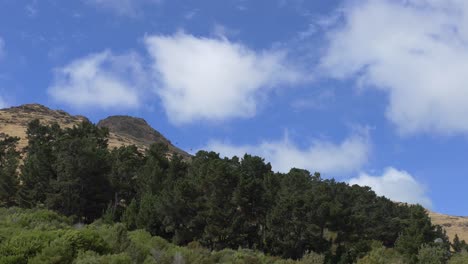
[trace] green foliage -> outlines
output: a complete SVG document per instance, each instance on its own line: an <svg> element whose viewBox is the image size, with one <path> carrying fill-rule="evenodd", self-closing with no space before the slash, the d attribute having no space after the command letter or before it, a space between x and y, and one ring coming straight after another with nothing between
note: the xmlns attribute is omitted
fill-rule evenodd
<svg viewBox="0 0 468 264"><path fill-rule="evenodd" d="M123 147L113 149L110 153L110 168L109 178L114 194L113 200L108 210L111 220L116 221L120 220L125 209L135 197L137 193L137 181L138 173L144 162L144 155L138 150L136 146L125 146Z"/></svg>
<svg viewBox="0 0 468 264"><path fill-rule="evenodd" d="M9 257L15 256L14 257L20 260L18 263L26 263L28 258L33 256L39 252L49 244L53 239L53 234L37 231L28 231L26 232L22 232L2 242L0 246L0 256Z"/></svg>
<svg viewBox="0 0 468 264"><path fill-rule="evenodd" d="M438 233L431 223L430 219L424 216L428 216L424 208L418 205L414 206L410 206L410 218L406 222L406 226L396 242L395 246L397 250L411 260L410 262L415 263L417 259L416 255L417 255L421 248L425 243L433 242L436 238L440 238ZM448 242L446 246L444 250L448 251ZM426 247L427 246L423 246L425 253ZM444 240L448 240L445 237Z"/></svg>
<svg viewBox="0 0 468 264"><path fill-rule="evenodd" d="M98 253L91 251L87 251L85 252L80 252L74 263L77 264L129 264L133 263L132 260L128 254L124 253L108 255L99 255Z"/></svg>
<svg viewBox="0 0 468 264"><path fill-rule="evenodd" d="M29 229L50 230L59 228L63 228L67 226L72 222L67 218L55 212L47 210L41 209L34 209L26 211L22 209L15 207L9 208L0 208L0 219L1 223L7 226L12 227L12 226L17 227L24 229Z"/></svg>
<svg viewBox="0 0 468 264"><path fill-rule="evenodd" d="M314 252L309 251L303 256L300 262L302 264L321 264L325 263L325 256L318 254Z"/></svg>
<svg viewBox="0 0 468 264"><path fill-rule="evenodd" d="M372 247L372 249L367 255L357 261L358 264L403 264L407 263L404 257L394 249L385 248L381 243L375 242Z"/></svg>
<svg viewBox="0 0 468 264"><path fill-rule="evenodd" d="M41 124L39 120L34 120L28 124L26 133L28 141L28 145L26 148L27 154L21 169L20 179L22 183L19 190L18 195L19 204L23 207L31 208L35 206L44 206L48 193L52 192L52 188L50 184L51 180L58 176L54 167L57 157L54 151L56 148L56 143L62 131L58 125L46 126Z"/></svg>
<svg viewBox="0 0 468 264"><path fill-rule="evenodd" d="M15 149L20 138L14 138L7 136L2 140L0 140L0 206L12 206L17 204L15 197L18 187L18 176L17 172L19 161L20 153Z"/></svg>
<svg viewBox="0 0 468 264"><path fill-rule="evenodd" d="M439 245L429 245L425 244L420 248L417 256L418 262L418 263L423 264L442 264L446 263L447 259L448 259L449 253L446 249Z"/></svg>
<svg viewBox="0 0 468 264"><path fill-rule="evenodd" d="M462 252L456 254L452 256L448 262L446 263L451 264L463 264L468 263L468 253L466 251L462 251Z"/></svg>

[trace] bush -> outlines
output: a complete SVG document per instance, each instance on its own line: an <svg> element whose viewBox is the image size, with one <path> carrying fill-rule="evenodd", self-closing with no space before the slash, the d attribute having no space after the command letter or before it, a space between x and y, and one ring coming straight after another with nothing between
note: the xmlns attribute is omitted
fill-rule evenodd
<svg viewBox="0 0 468 264"><path fill-rule="evenodd" d="M462 252L454 255L453 255L448 262L448 264L464 264L468 263L468 253L465 251Z"/></svg>
<svg viewBox="0 0 468 264"><path fill-rule="evenodd" d="M99 234L108 245L113 253L117 253L124 252L130 244L130 241L126 227L120 223L113 225L103 225L94 223L87 228L90 229Z"/></svg>
<svg viewBox="0 0 468 264"><path fill-rule="evenodd" d="M396 250L392 249L385 248L382 244L378 243L374 243L372 247L372 250L365 256L357 261L358 264L402 264L407 263L407 262L403 256L399 254Z"/></svg>
<svg viewBox="0 0 468 264"><path fill-rule="evenodd" d="M72 263L73 261L80 251L87 251L91 250L103 254L110 252L110 248L95 230L84 229L82 230L68 230L59 238L55 240L46 247L35 257L31 259L31 263L38 264L53 264Z"/></svg>
<svg viewBox="0 0 468 264"><path fill-rule="evenodd" d="M418 263L423 264L441 264L446 263L446 261L448 257L448 253L445 249L440 246L436 245L433 246L429 245L423 245L420 249L417 256L418 259Z"/></svg>
<svg viewBox="0 0 468 264"><path fill-rule="evenodd" d="M18 234L6 240L0 244L0 256L4 257L6 264L11 259L16 259L16 263L27 263L28 258L30 258L36 255L52 241L57 237L57 232L30 231L26 231Z"/></svg>
<svg viewBox="0 0 468 264"><path fill-rule="evenodd" d="M81 252L79 253L77 258L74 263L75 264L133 264L132 260L128 254L124 253L109 255L105 255L101 256L97 253L92 251L87 251L85 252Z"/></svg>
<svg viewBox="0 0 468 264"><path fill-rule="evenodd" d="M74 252L70 243L63 243L63 240L59 239L52 242L49 246L45 248L37 255L30 260L29 263L34 264L61 264L72 263L74 258Z"/></svg>
<svg viewBox="0 0 468 264"><path fill-rule="evenodd" d="M0 217L0 222L4 225L10 227L18 227L26 229L52 230L69 227L71 223L70 219L55 212L43 209L22 209L14 207L8 209L2 208L0 214L4 217Z"/></svg>
<svg viewBox="0 0 468 264"><path fill-rule="evenodd" d="M324 256L311 251L308 251L303 257L300 262L302 264L324 264L325 262L325 258Z"/></svg>

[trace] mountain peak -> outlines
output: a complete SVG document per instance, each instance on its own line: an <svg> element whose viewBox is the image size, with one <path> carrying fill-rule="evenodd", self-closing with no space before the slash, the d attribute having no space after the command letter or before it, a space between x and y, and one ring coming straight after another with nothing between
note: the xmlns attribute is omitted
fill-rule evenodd
<svg viewBox="0 0 468 264"><path fill-rule="evenodd" d="M38 119L44 124L48 125L56 123L63 127L71 127L85 121L89 121L86 117L78 115L74 116L62 110L53 110L43 105L34 103L35 104L26 104L3 109L0 109L0 138L7 136L5 135L20 137L19 148L22 149L27 145L26 132L28 124L34 119ZM111 116L97 123L99 127L107 127L110 133L109 138L109 148L132 145L136 145L141 151L147 148L153 143L163 143L168 145L170 155L176 153L187 159L191 156L184 151L174 146L161 134L150 126L144 119L130 116Z"/></svg>
<svg viewBox="0 0 468 264"><path fill-rule="evenodd" d="M108 128L111 135L121 135L131 139L135 142L138 147L143 146L148 146L154 143L162 143L167 145L171 153L176 153L180 155L185 158L191 156L186 152L172 145L173 144L160 133L150 126L145 120L141 118L123 115L117 115L108 117L98 122L98 127L104 127Z"/></svg>

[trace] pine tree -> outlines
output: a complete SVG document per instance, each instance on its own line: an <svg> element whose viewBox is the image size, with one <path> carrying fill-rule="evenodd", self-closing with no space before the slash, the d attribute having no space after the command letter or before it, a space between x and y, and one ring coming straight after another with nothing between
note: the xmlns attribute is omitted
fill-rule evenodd
<svg viewBox="0 0 468 264"><path fill-rule="evenodd" d="M27 153L21 171L20 177L22 184L18 196L20 205L24 207L33 207L37 205L44 205L47 195L47 194L51 192L50 185L50 181L56 178L56 172L54 166L56 158L56 148L55 143L62 131L58 125L56 124L50 126L42 125L38 120L34 120L29 123L26 133L28 141L28 145L25 149Z"/></svg>
<svg viewBox="0 0 468 264"><path fill-rule="evenodd" d="M12 206L17 204L15 197L19 184L17 171L19 162L20 154L16 149L19 138L6 136L3 140L0 141L0 206Z"/></svg>
<svg viewBox="0 0 468 264"><path fill-rule="evenodd" d="M262 158L251 156L246 154L240 163L238 184L235 189L233 195L233 201L237 211L234 217L232 230L236 230L238 242L237 243L243 247L250 248L261 248L263 244L262 238L262 230L266 224L266 215L269 205L266 199L264 180L268 175L272 173L270 163L266 164Z"/></svg>
<svg viewBox="0 0 468 264"><path fill-rule="evenodd" d="M113 197L113 201L109 208L112 212L112 217L114 221L119 221L125 207L135 198L137 191L137 176L139 171L144 163L144 156L135 145L131 146L125 146L113 149L110 154L110 162L111 170L109 175L109 179L114 193Z"/></svg>
<svg viewBox="0 0 468 264"><path fill-rule="evenodd" d="M460 240L457 234L455 234L455 236L453 240L453 243L451 243L452 248L455 252L459 253L464 251L468 251L468 246L465 241L466 240Z"/></svg>
<svg viewBox="0 0 468 264"><path fill-rule="evenodd" d="M57 142L57 157L54 166L56 169L57 177L51 181L50 185L52 190L50 194L48 194L46 202L47 206L66 215L75 215L88 222L98 218L104 211L111 199L112 195L110 183L108 179L110 168L107 146L107 130L99 128L88 122L84 122L79 125L65 130Z"/></svg>

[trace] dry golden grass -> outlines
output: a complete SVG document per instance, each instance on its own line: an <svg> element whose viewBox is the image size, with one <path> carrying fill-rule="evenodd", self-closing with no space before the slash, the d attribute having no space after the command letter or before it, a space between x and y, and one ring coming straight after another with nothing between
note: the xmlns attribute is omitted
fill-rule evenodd
<svg viewBox="0 0 468 264"><path fill-rule="evenodd" d="M56 110L51 110L43 106L35 104L27 105L0 110L0 137L7 135L21 138L20 139L19 148L22 149L27 145L26 132L27 126L29 122L35 119L39 119L44 124L51 124L56 122L63 127L71 127L85 120L86 118L79 116L72 116L62 111Z"/></svg>
<svg viewBox="0 0 468 264"><path fill-rule="evenodd" d="M442 226L446 231L451 241L452 241L456 234L459 236L460 240L464 240L468 242L468 217L452 216L431 212L429 210L429 215L433 223Z"/></svg>
<svg viewBox="0 0 468 264"><path fill-rule="evenodd" d="M82 116L73 116L61 110L52 110L44 106L37 104L29 104L0 110L0 139L7 135L21 138L18 147L21 151L27 145L26 132L28 123L35 119L39 119L41 123L49 125L55 123L59 124L62 128L71 127L78 124L87 119ZM142 151L149 147L152 142L146 142L123 133L110 132L108 144L109 144L109 148L132 145L136 146ZM170 146L170 148L175 148L174 146Z"/></svg>

